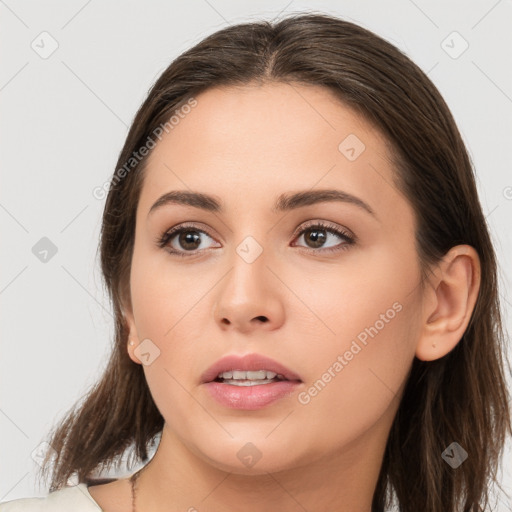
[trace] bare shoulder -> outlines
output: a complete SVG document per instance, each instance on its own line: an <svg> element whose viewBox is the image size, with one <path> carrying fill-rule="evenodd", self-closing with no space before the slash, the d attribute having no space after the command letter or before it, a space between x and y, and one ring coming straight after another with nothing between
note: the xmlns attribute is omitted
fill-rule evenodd
<svg viewBox="0 0 512 512"><path fill-rule="evenodd" d="M132 503L131 494L131 487L130 482L126 479L122 479L106 483L95 485L91 485L88 487L88 491L93 499L101 508L105 512L125 512L131 510Z"/></svg>

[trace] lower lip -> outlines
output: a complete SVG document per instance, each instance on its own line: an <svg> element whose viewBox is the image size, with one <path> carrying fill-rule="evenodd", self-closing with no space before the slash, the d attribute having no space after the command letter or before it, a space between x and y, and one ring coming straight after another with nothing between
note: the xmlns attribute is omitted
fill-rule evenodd
<svg viewBox="0 0 512 512"><path fill-rule="evenodd" d="M260 409L295 392L296 388L301 383L298 381L281 381L272 383L249 386L239 386L221 383L222 382L210 382L205 384L206 388L210 394L217 402L226 407L243 410L255 410Z"/></svg>

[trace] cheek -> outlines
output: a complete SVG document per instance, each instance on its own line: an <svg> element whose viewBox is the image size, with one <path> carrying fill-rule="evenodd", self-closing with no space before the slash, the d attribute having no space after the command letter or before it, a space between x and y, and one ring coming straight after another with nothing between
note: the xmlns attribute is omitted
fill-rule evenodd
<svg viewBox="0 0 512 512"><path fill-rule="evenodd" d="M303 402L313 403L319 414L334 404L341 405L330 414L338 414L340 421L348 410L363 418L369 414L381 414L393 399L406 377L413 359L420 326L418 312L421 308L421 296L418 284L420 277L414 254L398 254L391 248L387 251L381 247L378 252L361 254L337 272L315 276L316 287L303 284L298 293L307 298L307 303L316 314L307 313L312 323L308 331L308 341L312 343L315 332L320 333L314 345L303 346L303 355L308 361L306 372L310 392L306 390ZM367 407L361 409L361 399Z"/></svg>
<svg viewBox="0 0 512 512"><path fill-rule="evenodd" d="M186 350L190 345L188 338L183 339L181 343L178 342L179 338L176 334L186 319L186 310L190 308L187 295L189 288L185 287L178 281L169 278L162 274L162 268L155 261L154 256L145 253L136 247L133 257L130 284L131 300L138 338L150 348L151 358L150 364L144 364L143 367L149 387L159 409L161 404L165 403L163 393L175 397L179 387L175 379L182 380L182 376L175 375L176 362L186 365L188 356Z"/></svg>
<svg viewBox="0 0 512 512"><path fill-rule="evenodd" d="M289 283L294 292L293 296L283 288L282 296L286 303L289 318L297 325L308 322L295 332L307 333L309 339L318 335L319 342L334 342L341 351L345 345L349 348L351 340L359 336L362 341L371 336L366 329L375 332L375 325L379 333L378 338L391 324L396 326L401 322L396 320L399 316L404 317L398 310L405 308L405 303L412 301L417 305L417 295L420 276L413 249L408 247L397 248L396 244L389 243L385 246L381 244L347 252L337 260L332 259L329 263L306 261L296 265L282 266L279 273L285 283Z"/></svg>
<svg viewBox="0 0 512 512"><path fill-rule="evenodd" d="M304 391L298 397L297 423L301 424L301 436L311 439L311 451L319 454L325 451L343 447L377 425L383 436L387 420L391 422L401 399L401 395L414 355L414 340L416 335L415 318L417 307L413 298L401 299L400 304L389 302L390 297L383 297L382 306L377 303L363 314L354 312L354 317L347 316L345 322L337 321L341 332L348 322L353 336L342 335L336 343L321 345L308 353L308 377ZM349 316L350 308L348 304L345 313ZM318 424L313 423L310 418L317 418ZM378 318L383 312L385 320Z"/></svg>
<svg viewBox="0 0 512 512"><path fill-rule="evenodd" d="M194 308L208 290L208 276L199 276L199 272L193 271L191 266L187 266L188 270L179 267L174 259L163 249L142 247L136 243L132 261L132 267L130 279L130 286L133 309L139 335L160 342L172 339L176 330L180 328L182 324L190 322L189 318L193 318L195 313ZM196 280L191 280L191 273L198 276Z"/></svg>
<svg viewBox="0 0 512 512"><path fill-rule="evenodd" d="M186 437L186 428L181 425L181 419L190 415L195 416L199 415L204 416L204 412L190 396L192 385L200 376L194 370L201 340L201 333L205 329L195 321L197 312L194 306L199 300L199 290L184 282L182 278L173 279L162 275L155 266L145 265L134 266L131 285L132 303L137 330L140 340L150 339L158 354L149 364L143 366L146 380L151 394L158 409L167 422L171 424L174 430L181 432L182 436Z"/></svg>

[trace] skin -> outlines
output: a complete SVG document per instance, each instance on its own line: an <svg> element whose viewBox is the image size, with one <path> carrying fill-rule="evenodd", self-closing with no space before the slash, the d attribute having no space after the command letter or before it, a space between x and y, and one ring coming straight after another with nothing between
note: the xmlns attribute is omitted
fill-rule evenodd
<svg viewBox="0 0 512 512"><path fill-rule="evenodd" d="M158 450L138 479L137 511L233 511L243 505L244 511L279 510L283 512L314 510L369 512L387 439L413 359L434 360L454 349L468 325L480 282L479 258L471 246L454 246L421 287L420 267L414 244L415 218L411 205L392 184L393 167L387 142L374 127L340 102L325 88L277 83L207 90L197 97L198 105L158 143L150 156L137 212L135 241L126 316L134 346L126 345L134 364L142 364L133 350L148 337L161 354L143 368L151 393L166 422ZM299 391L256 412L227 409L211 399L200 382L201 373L225 354L263 353L301 375ZM351 203L325 202L278 214L270 210L278 194L325 188L343 190L369 203L377 217ZM372 326L397 302L402 308L307 404L300 403L297 394L309 390L365 328ZM178 257L154 242L165 231L186 221L205 231L195 256ZM183 205L168 205L147 214L160 195L172 190L193 190L217 196L226 206L223 215ZM131 486L126 479L88 488L92 496L108 512L131 510ZM321 220L356 235L356 242L335 253L322 252L322 247L341 246L346 241L328 232L323 246L300 231L307 221ZM264 250L254 262L246 263L235 250L249 234ZM365 150L352 162L337 147L351 133L365 143ZM262 453L261 459L249 469L238 459L237 452L249 441ZM182 252L195 252L174 237L173 247Z"/></svg>

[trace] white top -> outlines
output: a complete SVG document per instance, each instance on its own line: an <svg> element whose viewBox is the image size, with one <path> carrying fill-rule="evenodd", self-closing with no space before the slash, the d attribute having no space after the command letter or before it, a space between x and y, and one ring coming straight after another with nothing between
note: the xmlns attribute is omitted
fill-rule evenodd
<svg viewBox="0 0 512 512"><path fill-rule="evenodd" d="M101 508L93 499L88 490L86 482L73 486L65 487L50 493L44 497L22 498L0 503L0 512L102 512Z"/></svg>

